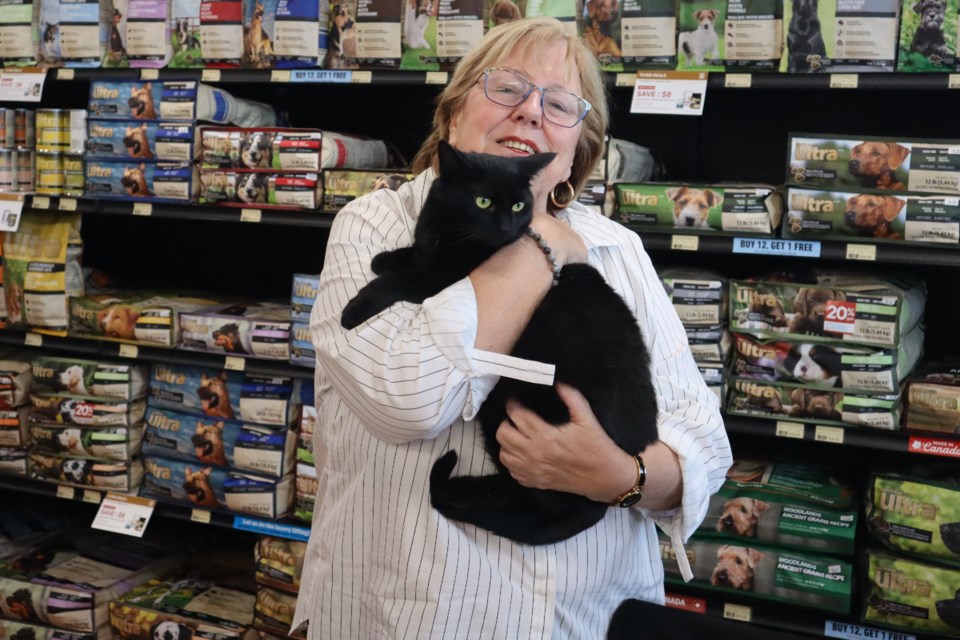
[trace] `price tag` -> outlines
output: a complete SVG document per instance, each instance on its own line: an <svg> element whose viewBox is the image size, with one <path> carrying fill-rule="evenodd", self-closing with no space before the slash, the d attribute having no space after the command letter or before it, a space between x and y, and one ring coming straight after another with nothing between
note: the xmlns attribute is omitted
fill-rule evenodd
<svg viewBox="0 0 960 640"><path fill-rule="evenodd" d="M948 89L956 89L960 88L960 74L950 74L948 80Z"/></svg>
<svg viewBox="0 0 960 640"><path fill-rule="evenodd" d="M235 356L226 356L225 361L224 368L228 370L241 371L245 371L245 364L246 360L244 358Z"/></svg>
<svg viewBox="0 0 960 640"><path fill-rule="evenodd" d="M752 84L752 74L728 73L725 77L725 88L750 88Z"/></svg>
<svg viewBox="0 0 960 640"><path fill-rule="evenodd" d="M82 498L83 502L94 504L101 504L102 495L99 491L91 490L84 490Z"/></svg>
<svg viewBox="0 0 960 640"><path fill-rule="evenodd" d="M724 603L723 618L744 622L750 622L752 619L752 611L751 607L729 603Z"/></svg>
<svg viewBox="0 0 960 640"><path fill-rule="evenodd" d="M361 71L353 70L352 75L351 82L359 84L368 84L372 83L372 71Z"/></svg>
<svg viewBox="0 0 960 640"><path fill-rule="evenodd" d="M58 209L62 211L76 211L77 207L77 200L73 198L61 198L58 203Z"/></svg>
<svg viewBox="0 0 960 640"><path fill-rule="evenodd" d="M75 496L75 488L63 485L58 485L57 488L56 497L64 499L73 500Z"/></svg>
<svg viewBox="0 0 960 640"><path fill-rule="evenodd" d="M856 89L858 86L858 74L830 74L830 89Z"/></svg>
<svg viewBox="0 0 960 640"><path fill-rule="evenodd" d="M618 73L615 77L615 87L631 87L635 85L636 75L631 73Z"/></svg>
<svg viewBox="0 0 960 640"><path fill-rule="evenodd" d="M288 70L271 70L270 82L277 83L275 82L285 83L290 82L291 76L291 72Z"/></svg>
<svg viewBox="0 0 960 640"><path fill-rule="evenodd" d="M40 102L47 73L36 68L25 68L21 69L8 67L0 70L0 102Z"/></svg>
<svg viewBox="0 0 960 640"><path fill-rule="evenodd" d="M22 215L22 211L24 204L24 200L22 196L12 196L8 197L4 194L0 196L0 231L16 232L18 228Z"/></svg>
<svg viewBox="0 0 960 640"><path fill-rule="evenodd" d="M691 235L671 235L671 250L697 251L699 247L699 236Z"/></svg>
<svg viewBox="0 0 960 640"><path fill-rule="evenodd" d="M777 421L775 435L779 437L802 439L804 438L805 428L803 424L784 421Z"/></svg>
<svg viewBox="0 0 960 640"><path fill-rule="evenodd" d="M854 334L856 317L856 303L851 301L828 300L824 309L824 320L823 327L825 331L844 334Z"/></svg>
<svg viewBox="0 0 960 640"><path fill-rule="evenodd" d="M108 493L103 500L91 526L93 528L136 537L142 537L145 531L156 505L156 500L120 494Z"/></svg>
<svg viewBox="0 0 960 640"><path fill-rule="evenodd" d="M815 431L815 435L814 439L819 442L823 442L835 444L843 444L844 440L844 429L839 427L832 427L820 425L817 425Z"/></svg>
<svg viewBox="0 0 960 640"><path fill-rule="evenodd" d="M877 249L876 245L860 244L848 244L846 248L846 259L849 260L872 261L876 261L876 255Z"/></svg>
<svg viewBox="0 0 960 640"><path fill-rule="evenodd" d="M159 69L154 69L145 68L141 70L140 77L141 81L150 81L159 79Z"/></svg>
<svg viewBox="0 0 960 640"><path fill-rule="evenodd" d="M436 84L443 85L447 84L448 80L448 73L444 71L439 72L433 71L426 72L425 83L429 85L430 84Z"/></svg>
<svg viewBox="0 0 960 640"><path fill-rule="evenodd" d="M133 204L132 214L136 216L148 216L152 215L152 204L143 202L137 202Z"/></svg>
<svg viewBox="0 0 960 640"><path fill-rule="evenodd" d="M32 200L31 205L33 209L40 209L42 210L49 209L51 202L49 197L43 196L33 196Z"/></svg>
<svg viewBox="0 0 960 640"><path fill-rule="evenodd" d="M241 210L241 216L240 218L241 222L246 222L259 223L261 220L261 210L257 209L249 209L245 208Z"/></svg>
<svg viewBox="0 0 960 640"><path fill-rule="evenodd" d="M31 332L27 332L25 336L24 344L27 346L36 347L41 347L43 342L43 335Z"/></svg>
<svg viewBox="0 0 960 640"><path fill-rule="evenodd" d="M126 344L119 344L119 356L127 358L134 358L134 359L138 357L138 348L136 345Z"/></svg>
<svg viewBox="0 0 960 640"><path fill-rule="evenodd" d="M69 81L74 79L74 69L70 68L58 68L57 71L56 79L59 80Z"/></svg>
<svg viewBox="0 0 960 640"><path fill-rule="evenodd" d="M211 514L209 511L197 509L193 509L191 512L191 521L204 524L209 524L211 521Z"/></svg>
<svg viewBox="0 0 960 640"><path fill-rule="evenodd" d="M733 242L733 253L786 256L816 258L820 258L821 245L819 241L802 241L771 238L744 238L736 237Z"/></svg>
<svg viewBox="0 0 960 640"><path fill-rule="evenodd" d="M700 116L703 112L706 95L708 73L702 72L662 71L664 72L638 71L634 83L634 91L630 113L670 114Z"/></svg>
<svg viewBox="0 0 960 640"><path fill-rule="evenodd" d="M204 69L201 73L201 82L219 82L221 79L221 74L219 69Z"/></svg>

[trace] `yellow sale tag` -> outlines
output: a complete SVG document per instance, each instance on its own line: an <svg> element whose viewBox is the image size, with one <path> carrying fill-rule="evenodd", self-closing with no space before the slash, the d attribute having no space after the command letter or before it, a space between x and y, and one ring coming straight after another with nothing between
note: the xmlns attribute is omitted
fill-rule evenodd
<svg viewBox="0 0 960 640"><path fill-rule="evenodd" d="M752 74L728 73L725 77L725 88L750 88L752 85Z"/></svg>
<svg viewBox="0 0 960 640"><path fill-rule="evenodd" d="M34 196L32 199L32 209L50 209L50 198L43 196Z"/></svg>
<svg viewBox="0 0 960 640"><path fill-rule="evenodd" d="M240 218L241 222L246 222L259 223L261 220L262 214L261 210L257 209L247 209L245 208L241 210L241 216Z"/></svg>
<svg viewBox="0 0 960 640"><path fill-rule="evenodd" d="M92 490L83 490L83 501L88 503L97 504L101 503L102 495L100 492Z"/></svg>
<svg viewBox="0 0 960 640"><path fill-rule="evenodd" d="M138 358L138 348L136 345L126 344L119 344L119 356L129 358Z"/></svg>
<svg viewBox="0 0 960 640"><path fill-rule="evenodd" d="M137 202L133 204L132 213L133 215L148 216L152 215L152 207L151 203Z"/></svg>
<svg viewBox="0 0 960 640"><path fill-rule="evenodd" d="M191 521L199 523L208 524L211 522L211 514L209 511L197 509L193 509L191 512Z"/></svg>
<svg viewBox="0 0 960 640"><path fill-rule="evenodd" d="M64 211L76 211L77 207L77 200L73 198L61 198L58 204L59 210Z"/></svg>
<svg viewBox="0 0 960 640"><path fill-rule="evenodd" d="M448 81L448 73L443 71L439 72L431 71L426 72L425 80L426 84L438 84L445 85Z"/></svg>
<svg viewBox="0 0 960 640"><path fill-rule="evenodd" d="M699 247L699 237L694 235L673 235L671 238L671 250L697 251Z"/></svg>
<svg viewBox="0 0 960 640"><path fill-rule="evenodd" d="M355 70L352 71L351 80L352 83L366 84L370 84L372 81L372 71L359 71Z"/></svg>
<svg viewBox="0 0 960 640"><path fill-rule="evenodd" d="M872 261L876 261L876 255L877 249L876 245L862 244L848 244L846 250L846 259L849 260Z"/></svg>
<svg viewBox="0 0 960 640"><path fill-rule="evenodd" d="M744 622L750 622L752 619L752 611L751 607L729 603L724 603L723 618Z"/></svg>
<svg viewBox="0 0 960 640"><path fill-rule="evenodd" d="M38 347L42 346L43 340L43 335L31 332L27 332L25 336L25 346Z"/></svg>
<svg viewBox="0 0 960 640"><path fill-rule="evenodd" d="M843 444L844 440L844 429L839 427L834 427L819 425L817 425L815 432L815 440L819 442L823 442L835 444Z"/></svg>
<svg viewBox="0 0 960 640"><path fill-rule="evenodd" d="M830 88L841 89L856 89L858 86L858 74L830 74Z"/></svg>
<svg viewBox="0 0 960 640"><path fill-rule="evenodd" d="M75 489L72 487L62 485L58 485L56 494L58 498L68 499L70 500L74 499L75 495Z"/></svg>
<svg viewBox="0 0 960 640"><path fill-rule="evenodd" d="M776 421L776 436L781 437L800 439L803 439L804 435L805 429L803 424L783 421Z"/></svg>
<svg viewBox="0 0 960 640"><path fill-rule="evenodd" d="M153 80L157 80L159 77L159 69L142 69L140 74L140 78L142 81Z"/></svg>
<svg viewBox="0 0 960 640"><path fill-rule="evenodd" d="M245 364L246 360L244 358L235 356L226 356L224 368L228 370L241 371L245 371Z"/></svg>
<svg viewBox="0 0 960 640"><path fill-rule="evenodd" d="M636 74L622 73L617 73L615 79L615 86L620 87L633 87L636 79Z"/></svg>
<svg viewBox="0 0 960 640"><path fill-rule="evenodd" d="M290 82L291 74L289 70L271 70L270 82Z"/></svg>
<svg viewBox="0 0 960 640"><path fill-rule="evenodd" d="M57 73L56 80L74 80L74 69L70 68L58 68Z"/></svg>
<svg viewBox="0 0 960 640"><path fill-rule="evenodd" d="M201 74L201 81L206 82L219 82L221 78L220 69L204 69Z"/></svg>

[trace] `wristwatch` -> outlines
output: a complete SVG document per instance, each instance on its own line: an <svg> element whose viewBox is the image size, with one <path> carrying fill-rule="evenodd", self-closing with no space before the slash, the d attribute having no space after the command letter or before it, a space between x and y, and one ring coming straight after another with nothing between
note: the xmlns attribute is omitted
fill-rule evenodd
<svg viewBox="0 0 960 640"><path fill-rule="evenodd" d="M642 456L638 453L633 458L637 465L637 480L634 486L622 494L611 503L611 506L616 506L622 508L631 507L642 499L642 490L644 486L646 478L646 468Z"/></svg>

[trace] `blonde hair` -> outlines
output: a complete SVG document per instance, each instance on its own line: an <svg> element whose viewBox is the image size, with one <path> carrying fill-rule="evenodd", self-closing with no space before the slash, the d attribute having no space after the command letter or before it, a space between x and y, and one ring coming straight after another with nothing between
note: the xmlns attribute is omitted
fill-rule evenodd
<svg viewBox="0 0 960 640"><path fill-rule="evenodd" d="M449 138L451 120L465 104L468 95L485 68L497 66L513 54L525 55L531 52L537 54L547 46L557 41L567 43L565 65L576 69L579 77L582 95L592 106L585 116L573 160L569 180L578 195L602 156L608 121L607 97L603 78L596 59L579 38L570 34L559 20L554 18L540 17L514 21L492 28L478 45L459 61L448 84L437 99L432 132L424 142L413 161L413 171L418 173L435 166L438 143ZM568 188L558 184L558 200L569 197Z"/></svg>

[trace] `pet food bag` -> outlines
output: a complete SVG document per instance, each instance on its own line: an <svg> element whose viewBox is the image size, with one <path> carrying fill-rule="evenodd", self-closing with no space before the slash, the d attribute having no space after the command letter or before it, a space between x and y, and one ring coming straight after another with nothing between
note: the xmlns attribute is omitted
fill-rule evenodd
<svg viewBox="0 0 960 640"><path fill-rule="evenodd" d="M775 281L730 281L730 329L734 332L751 334L762 338L789 339L836 344L857 344L869 346L894 347L922 319L927 289L922 281L881 276L821 273L816 276L816 282L798 283Z"/></svg>
<svg viewBox="0 0 960 640"><path fill-rule="evenodd" d="M960 570L928 564L911 559L899 557L880 551L870 551L864 583L864 602L862 612L862 621L912 633L928 634L938 637L960 637L960 598L956 597L960 589Z"/></svg>
<svg viewBox="0 0 960 640"><path fill-rule="evenodd" d="M857 191L863 189L889 191L908 191L946 195L960 195L960 141L944 140L907 140L884 137L857 138L845 136L790 133L786 183L803 187L844 191Z"/></svg>
<svg viewBox="0 0 960 640"><path fill-rule="evenodd" d="M312 368L316 367L316 354L310 336L311 336L309 324L293 322L291 326L290 360L291 364Z"/></svg>
<svg viewBox="0 0 960 640"><path fill-rule="evenodd" d="M28 447L31 443L30 433L28 423L29 405L13 409L0 409L0 448L7 449L20 449Z"/></svg>
<svg viewBox="0 0 960 640"><path fill-rule="evenodd" d="M127 291L99 292L85 297L71 297L69 306L70 322L70 336L171 348L177 345L179 338L178 314L186 312L215 307L222 303L195 298Z"/></svg>
<svg viewBox="0 0 960 640"><path fill-rule="evenodd" d="M184 203L195 199L199 188L199 182L196 167L187 163L167 163L119 162L89 160L85 161L85 194L94 197L138 201Z"/></svg>
<svg viewBox="0 0 960 640"><path fill-rule="evenodd" d="M868 527L873 536L893 551L960 567L960 486L955 479L955 475L941 465L939 469L919 468L901 473L875 473L870 476L865 510Z"/></svg>
<svg viewBox="0 0 960 640"><path fill-rule="evenodd" d="M274 376L258 376L244 372L199 368L180 365L153 363L149 387L150 393L149 406L169 409L178 412L205 416L209 419L223 419L285 427L293 422L298 412L297 401L299 382L293 378Z"/></svg>
<svg viewBox="0 0 960 640"><path fill-rule="evenodd" d="M32 361L32 372L37 392L77 398L115 398L125 400L133 400L141 398L146 394L147 366L143 364L133 364L38 354Z"/></svg>
<svg viewBox="0 0 960 640"><path fill-rule="evenodd" d="M727 291L727 280L715 273L702 270L686 268L671 268L660 271L660 279L684 327L713 327L723 323L727 315L728 296Z"/></svg>
<svg viewBox="0 0 960 640"><path fill-rule="evenodd" d="M296 468L296 478L295 501L293 517L304 522L312 523L316 502L316 498L319 485L317 477L317 470L314 464L310 463L298 462Z"/></svg>
<svg viewBox="0 0 960 640"><path fill-rule="evenodd" d="M928 363L916 377L908 381L906 394L907 405L905 429L956 434L960 428L960 371L954 363Z"/></svg>
<svg viewBox="0 0 960 640"><path fill-rule="evenodd" d="M405 183L413 180L414 174L398 171L372 170L326 170L322 172L323 184L323 194L322 207L324 211L335 212L351 201L365 194L381 189L387 189L396 190Z"/></svg>
<svg viewBox="0 0 960 640"><path fill-rule="evenodd" d="M315 449L319 449L318 452L321 463L323 456L322 443L314 440L314 432L317 419L317 409L311 404L302 404L301 409L297 432L298 433L297 458L298 461L313 465L317 457L314 453Z"/></svg>
<svg viewBox="0 0 960 640"><path fill-rule="evenodd" d="M143 468L139 458L127 461L113 460L96 460L43 454L35 452L30 452L30 475L32 479L85 489L92 489L125 493L134 493L138 490L143 474Z"/></svg>
<svg viewBox="0 0 960 640"><path fill-rule="evenodd" d="M257 629L273 634L286 635L290 629L297 602L296 594L291 594L262 585L257 587L257 594L254 615L254 624Z"/></svg>
<svg viewBox="0 0 960 640"><path fill-rule="evenodd" d="M196 154L194 125L180 122L170 123L157 122L89 120L87 124L86 158L100 160L109 159L142 162L155 160L169 162L188 163L193 161Z"/></svg>
<svg viewBox="0 0 960 640"><path fill-rule="evenodd" d="M292 508L293 500L293 473L277 480L233 472L204 465L158 457L146 456L144 462L146 471L141 492L142 496L180 502L197 508L226 510L268 519L276 519L287 515Z"/></svg>
<svg viewBox="0 0 960 640"><path fill-rule="evenodd" d="M29 400L29 394L33 388L34 382L34 376L32 372L30 363L32 354L14 351L0 356L0 410L11 409L26 404Z"/></svg>
<svg viewBox="0 0 960 640"><path fill-rule="evenodd" d="M960 199L956 196L913 196L880 192L848 192L826 191L790 187L787 196L788 210L783 223L783 237L803 239L831 238L872 242L900 241L954 245L960 244Z"/></svg>
<svg viewBox="0 0 960 640"><path fill-rule="evenodd" d="M316 210L319 206L321 184L317 173L294 173L235 171L204 171L200 173L199 203L229 206Z"/></svg>
<svg viewBox="0 0 960 640"><path fill-rule="evenodd" d="M848 560L806 552L780 549L752 541L734 541L730 543L712 538L700 538L696 535L686 544L686 552L693 574L693 581L685 583L680 573L672 543L667 538L660 537L660 551L664 564L666 584L690 585L707 592L727 594L744 600L774 602L840 613L848 613L851 605L853 574L853 564Z"/></svg>
<svg viewBox="0 0 960 640"><path fill-rule="evenodd" d="M624 70L623 61L624 54L622 49L624 27L623 22L623 16L620 11L616 0L582 0L582 14L581 19L578 23L581 37L584 43L597 59L604 71L620 71Z"/></svg>
<svg viewBox="0 0 960 640"><path fill-rule="evenodd" d="M142 422L146 408L144 400L128 401L105 398L90 401L60 396L31 394L31 403L33 407L29 421L39 423L52 423L95 427L115 426L132 427Z"/></svg>
<svg viewBox="0 0 960 640"><path fill-rule="evenodd" d="M304 323L308 323L316 299L319 294L319 275L298 274L294 274L293 281L291 301L291 320L295 322Z"/></svg>
<svg viewBox="0 0 960 640"><path fill-rule="evenodd" d="M80 263L82 244L80 236L80 215L75 213L23 213L17 233L5 233L3 240L3 271L5 306L8 322L14 325L26 326L35 332L64 336L67 328L67 302L70 296L83 295L84 286Z"/></svg>
<svg viewBox="0 0 960 640"><path fill-rule="evenodd" d="M190 68L203 66L203 57L200 33L200 0L171 0L170 7L170 42L172 54L167 66L171 68Z"/></svg>
<svg viewBox="0 0 960 640"><path fill-rule="evenodd" d="M352 28L355 32L355 51L352 57L344 50L347 65L355 64L362 68L375 68L398 69L402 55L401 3L396 0L366 0L362 3L356 2ZM335 5L331 4L331 14L336 9Z"/></svg>
<svg viewBox="0 0 960 640"><path fill-rule="evenodd" d="M697 363L697 367L706 384L707 388L714 392L717 396L721 404L721 409L724 406L726 397L726 381L727 377L724 365L721 363Z"/></svg>
<svg viewBox="0 0 960 640"><path fill-rule="evenodd" d="M319 4L315 1L306 0L282 1L278 0L251 0L244 2L242 66L255 69L309 67L318 65Z"/></svg>
<svg viewBox="0 0 960 640"><path fill-rule="evenodd" d="M34 443L34 452L48 456L67 456L71 458L121 461L130 462L139 454L144 431L142 424L132 427L82 427L52 423L30 423L29 428L31 437Z"/></svg>
<svg viewBox="0 0 960 640"><path fill-rule="evenodd" d="M73 632L94 633L108 623L108 602L175 566L182 559L165 545L161 547L134 538L90 530L72 529L30 541L11 553L6 554L0 564L0 612L4 617L45 624Z"/></svg>
<svg viewBox="0 0 960 640"><path fill-rule="evenodd" d="M0 63L4 66L31 66L37 64L38 40L38 24L34 14L34 2L39 4L40 0L20 0L0 4Z"/></svg>
<svg viewBox="0 0 960 640"><path fill-rule="evenodd" d="M685 233L730 233L772 236L780 222L783 205L773 186L757 185L692 185L653 183L641 184L615 183L617 219L625 225L638 231L668 230Z"/></svg>
<svg viewBox="0 0 960 640"><path fill-rule="evenodd" d="M4 619L0 618L0 639L9 640L109 640L108 636L101 632L97 634L82 634L39 625Z"/></svg>
<svg viewBox="0 0 960 640"><path fill-rule="evenodd" d="M42 10L45 15L49 12L49 20L41 18L40 47L42 56L53 66L63 66L75 68L95 68L100 67L109 43L109 29L112 25L101 21L101 16L112 14L112 0L84 0L80 1L58 0L42 0Z"/></svg>
<svg viewBox="0 0 960 640"><path fill-rule="evenodd" d="M461 2L436 2L432 0L398 0L402 5L401 19L402 33L402 53L399 68L406 70L421 70L430 71L439 70L441 58L446 64L454 62L465 53L461 50L445 46L443 57L439 52L439 43L447 41L456 42L460 47L464 43L475 44L484 35L483 0L473 0ZM438 19L438 10L446 14Z"/></svg>
<svg viewBox="0 0 960 640"><path fill-rule="evenodd" d="M764 382L784 382L800 384L807 388L829 390L840 387L845 391L886 394L898 393L901 384L914 368L923 350L924 328L918 324L901 339L898 348L875 348L831 345L798 341L759 340L741 332L734 335L735 346L731 372L734 377Z"/></svg>
<svg viewBox="0 0 960 640"><path fill-rule="evenodd" d="M22 477L27 477L29 468L28 459L29 450L25 449L5 448L0 448L0 474L5 475L10 475ZM2 624L2 619L0 619L0 624Z"/></svg>
<svg viewBox="0 0 960 640"><path fill-rule="evenodd" d="M321 149L323 133L317 130L291 130L272 128L251 129L202 127L201 132L201 166L205 169L231 169L277 171L319 171L321 167Z"/></svg>
<svg viewBox="0 0 960 640"><path fill-rule="evenodd" d="M108 0L105 18L107 23L107 46L104 50L101 64L102 68L129 68L129 61L127 49L127 23L129 12L129 0Z"/></svg>
<svg viewBox="0 0 960 640"><path fill-rule="evenodd" d="M172 47L170 31L170 2L153 0L128 0L126 24L126 51L130 68L161 68L166 66L172 57Z"/></svg>
<svg viewBox="0 0 960 640"><path fill-rule="evenodd" d="M725 363L730 355L732 343L731 334L722 326L710 326L706 327L684 327L691 353L697 363Z"/></svg>
<svg viewBox="0 0 960 640"><path fill-rule="evenodd" d="M201 465L208 465L275 478L280 478L294 470L296 438L293 431L243 423L238 421L208 418L183 414L151 407L146 414L146 431L142 451L144 455L164 457Z"/></svg>
<svg viewBox="0 0 960 640"><path fill-rule="evenodd" d="M91 119L132 119L137 120L194 121L196 116L198 82L194 81L132 82L95 80L91 82L88 106Z"/></svg>
<svg viewBox="0 0 960 640"><path fill-rule="evenodd" d="M957 0L913 0L908 2L904 2L900 25L898 54L896 71L901 72L952 72L957 68L958 6Z"/></svg>
<svg viewBox="0 0 960 640"><path fill-rule="evenodd" d="M783 40L783 3L773 0L763 0L759 2L743 3L732 0L711 0L707 2L680 0L677 45L678 70L699 70L718 71L731 70L776 71L782 54Z"/></svg>
<svg viewBox="0 0 960 640"><path fill-rule="evenodd" d="M203 67L212 68L238 68L243 57L245 36L243 25L243 0L200 0L200 40L202 44Z"/></svg>
<svg viewBox="0 0 960 640"><path fill-rule="evenodd" d="M855 508L853 495L848 484L837 478L831 470L825 466L809 463L798 463L780 460L768 460L749 458L737 458L727 474L724 487L731 490L759 492L766 496L782 496L792 500L799 500L831 509L848 510Z"/></svg>
<svg viewBox="0 0 960 640"><path fill-rule="evenodd" d="M255 553L256 570L255 577L257 584L274 588L289 593L297 593L299 589L307 545L303 542L269 536L260 536L254 549Z"/></svg>
<svg viewBox="0 0 960 640"><path fill-rule="evenodd" d="M179 346L184 349L213 352L229 355L289 360L290 308L288 304L266 303L235 304L234 305L211 311L181 313L180 318L181 337Z"/></svg>

